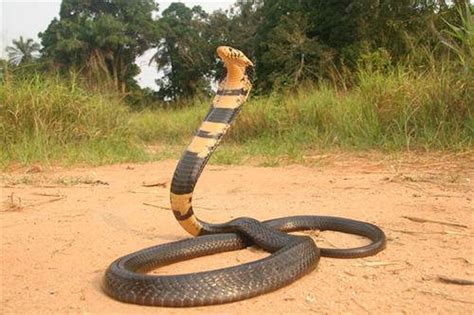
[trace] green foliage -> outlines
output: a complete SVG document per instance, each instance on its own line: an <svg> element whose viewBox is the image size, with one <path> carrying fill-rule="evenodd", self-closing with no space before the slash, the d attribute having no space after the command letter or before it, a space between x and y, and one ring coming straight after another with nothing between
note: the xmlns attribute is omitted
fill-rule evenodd
<svg viewBox="0 0 474 315"><path fill-rule="evenodd" d="M0 84L3 84L6 79L9 70L7 69L9 68L8 61L6 60L0 59Z"/></svg>
<svg viewBox="0 0 474 315"><path fill-rule="evenodd" d="M166 109L148 110L144 110L140 112L132 113L130 120L130 129L134 136L145 142L150 143L157 142L174 145L175 144L184 145L192 136L199 126L205 114L208 110L210 100L201 101L196 98L194 101L190 100L188 106Z"/></svg>
<svg viewBox="0 0 474 315"><path fill-rule="evenodd" d="M29 163L36 161L69 161L74 162L88 160L95 163L103 163L120 160L133 159L143 155L142 150L131 144L127 125L128 121L128 111L126 106L115 97L93 94L82 88L78 82L73 79L69 81L62 79L58 76L50 77L36 75L30 78L12 79L0 86L0 144L2 148L2 154L0 158L3 163L10 161Z"/></svg>
<svg viewBox="0 0 474 315"><path fill-rule="evenodd" d="M162 13L162 17L158 23L163 35L155 39L157 44L158 50L152 59L157 62L158 69L164 72L164 78L157 81L160 88L159 94L165 99L171 99L178 100L180 97L191 98L201 91L206 91L208 84L205 79L206 75L210 72L212 63L214 58L214 53L208 43L206 22L208 15L198 6L191 8L186 7L183 3L173 3Z"/></svg>
<svg viewBox="0 0 474 315"><path fill-rule="evenodd" d="M229 26L222 28L224 34L230 34L232 27L244 37L236 36L233 43L251 55L257 61L255 85L258 91L268 92L281 87L294 87L303 81L317 82L322 79L349 81L346 75L356 71L358 62L363 54L368 54L381 49L385 50L393 64L403 61L409 56L417 54L420 47L427 47L431 51L436 47L438 40L432 26L437 23L442 15L453 10L452 6L446 4L442 1L424 0L391 0L381 1L363 0L359 1L341 0L263 1L239 1L227 22L221 24ZM245 20L250 21L252 25L245 24ZM234 25L245 25L239 28Z"/></svg>
<svg viewBox="0 0 474 315"><path fill-rule="evenodd" d="M467 71L474 71L474 15L469 4L467 2L463 5L459 5L457 9L460 21L460 25L455 25L445 20L444 21L449 28L444 30L443 33L442 43L445 45L455 53L459 61Z"/></svg>
<svg viewBox="0 0 474 315"><path fill-rule="evenodd" d="M25 40L22 36L17 40L12 40L13 45L6 48L8 54L9 62L14 65L18 66L19 65L31 63L34 59L38 58L38 53L40 49L40 45L32 40L34 39L29 39Z"/></svg>
<svg viewBox="0 0 474 315"><path fill-rule="evenodd" d="M354 86L351 90L339 90L329 83L303 85L294 91L275 92L267 96L254 96L246 104L236 123L213 159L214 163L232 164L245 162L248 157L264 157L261 165L270 166L286 161L300 162L306 153L316 150L352 149L413 150L472 150L474 135L474 116L471 108L474 103L474 81L470 73L453 71L450 64L421 73L408 66L388 67L380 61L380 53L374 56L367 56L356 75ZM196 99L187 105L136 112L130 111L118 97L89 92L78 80L36 75L29 79L11 78L0 86L0 144L2 148L0 160L3 167L16 161L26 165L37 161L66 164L86 162L96 164L178 157L198 127L209 108L210 98Z"/></svg>
<svg viewBox="0 0 474 315"><path fill-rule="evenodd" d="M373 63L365 61L368 66L361 67L356 76L356 86L348 91L339 91L329 84L302 86L294 92L276 92L268 96L257 96L247 102L235 125L227 136L221 153L214 160L220 163L227 163L229 156L235 156L240 161L246 156L265 156L275 158L286 156L293 160L299 160L304 151L340 148L346 149L425 150L437 149L460 150L471 147L474 134L473 126L474 80L468 75L460 75L444 66L422 74L407 66L387 67L377 64L378 55ZM192 106L176 109L141 112L133 115L130 128L145 142L172 145L185 145L198 127L208 108L207 102L198 101Z"/></svg>
<svg viewBox="0 0 474 315"><path fill-rule="evenodd" d="M215 56L215 48L220 45L230 45L242 49L256 64L255 86L254 93L270 93L275 89L292 89L304 82L317 82L327 79L344 88L350 88L354 82L360 60L383 51L389 67L408 61L419 67L430 68L435 60L447 59L445 51L439 49L440 38L465 63L474 59L468 51L472 20L467 1L463 0L453 2L442 0L386 0L382 1L364 0L301 0L297 1L275 0L270 1L256 0L237 1L230 10L207 13L199 6L188 7L182 2L173 3L155 18L158 8L153 0L128 1L124 0L63 0L59 19L54 19L46 31L41 34L44 58L52 61L54 66L83 73L92 87L101 86L112 87L122 93L132 94L130 100L137 104L141 93L145 102L149 102L151 93L134 92L139 88L133 78L140 71L134 61L149 48L158 49L151 61L155 61L161 77L157 81L160 90L152 97L167 101L182 102L197 95L209 95L211 84L224 75L222 65ZM460 18L455 15L460 7L464 15Z"/></svg>
<svg viewBox="0 0 474 315"><path fill-rule="evenodd" d="M241 163L249 156L267 156L262 165L276 165L285 159L300 161L304 152L328 148L374 148L390 150L433 149L463 150L471 148L474 135L473 107L474 101L474 40L472 7L467 0L386 0L382 1L362 0L237 1L230 10L205 13L200 6L188 7L182 3L173 3L157 17L157 4L152 0L62 0L60 16L40 35L43 45L41 62L30 63L38 46L31 41L20 39L10 51L12 59L22 61L19 67L0 60L0 129L2 149L0 159L4 165L14 161L29 163L36 160L101 163L177 156L198 126L209 107L210 85L225 74L223 66L214 54L218 45L231 45L243 50L256 64L253 98L249 101L237 123L213 159L217 163ZM159 91L139 89L134 79L139 70L134 60L150 48L158 48L153 58L162 77L158 81ZM59 69L62 77L44 73L44 64L51 64L50 70ZM124 103L124 99L137 111L131 111Z"/></svg>
<svg viewBox="0 0 474 315"><path fill-rule="evenodd" d="M265 66L272 70L268 75L266 84L275 84L279 86L295 87L300 83L306 81L317 81L319 74L319 61L323 52L323 47L315 38L311 38L307 36L310 27L310 23L308 17L300 12L294 12L289 14L282 16L278 24L269 35L266 49L262 56L263 59L267 61Z"/></svg>
<svg viewBox="0 0 474 315"><path fill-rule="evenodd" d="M91 85L102 84L107 80L119 92L124 93L136 85L133 78L140 72L134 60L152 46L150 40L158 31L153 19L153 13L158 9L153 0L138 0L134 1L118 0L107 1L99 0L92 1L74 0L63 0L61 5L60 18L55 18L44 32L39 34L44 47L42 51L44 58L52 61L55 67L62 68L67 70L74 69L82 70L91 83Z"/></svg>

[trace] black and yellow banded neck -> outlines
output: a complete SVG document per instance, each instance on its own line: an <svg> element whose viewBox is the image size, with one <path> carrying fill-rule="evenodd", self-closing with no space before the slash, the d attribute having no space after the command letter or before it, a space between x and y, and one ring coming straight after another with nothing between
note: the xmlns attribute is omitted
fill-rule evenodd
<svg viewBox="0 0 474 315"><path fill-rule="evenodd" d="M217 49L217 53L224 63L227 71L226 77L220 83L211 108L177 165L171 184L171 207L176 218L183 228L194 236L211 232L212 225L198 219L193 212L192 197L195 186L201 173L212 154L236 117L247 98L252 86L249 74L253 64L241 51L227 46L222 46Z"/></svg>

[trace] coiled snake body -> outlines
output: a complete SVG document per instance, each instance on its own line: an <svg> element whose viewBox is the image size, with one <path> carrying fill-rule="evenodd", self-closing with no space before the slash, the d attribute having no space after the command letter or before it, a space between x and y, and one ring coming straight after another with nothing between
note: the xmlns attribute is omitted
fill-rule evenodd
<svg viewBox="0 0 474 315"><path fill-rule="evenodd" d="M321 256L340 258L352 258L373 255L385 247L385 234L376 226L368 223L342 218L322 216L295 216L260 222L251 218L239 218L223 224L209 224L195 217L192 206L192 196L195 185L204 167L238 113L247 97L251 88L249 74L254 64L241 52L232 48L223 46L218 48L217 52L227 68L227 76L220 84L212 106L195 136L178 163L171 185L171 207L176 218L183 228L191 234L199 237L156 246L138 251L118 259L112 263L105 273L103 284L104 291L114 298L124 302L147 305L176 307L210 305L242 300L281 288L306 274L315 268ZM272 254L260 260L233 267L197 273L165 276L147 275L146 272L161 266L184 260L216 253L240 249L255 244ZM286 232L310 229L331 230L360 235L370 239L371 243L366 246L349 249L332 249L318 248L310 237L291 235Z"/></svg>

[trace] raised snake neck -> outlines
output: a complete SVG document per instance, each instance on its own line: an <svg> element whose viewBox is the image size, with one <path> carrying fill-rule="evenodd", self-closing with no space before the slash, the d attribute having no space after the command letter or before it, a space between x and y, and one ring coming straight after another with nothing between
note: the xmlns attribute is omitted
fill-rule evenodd
<svg viewBox="0 0 474 315"><path fill-rule="evenodd" d="M171 185L171 207L176 219L185 230L194 236L216 232L217 226L199 220L194 213L192 205L192 197L195 186L201 173L212 154L240 111L250 91L252 86L249 74L252 70L253 64L242 52L230 47L222 46L217 49L217 53L224 63L227 70L227 74L224 80L220 83L211 108L197 132L181 158L176 168Z"/></svg>

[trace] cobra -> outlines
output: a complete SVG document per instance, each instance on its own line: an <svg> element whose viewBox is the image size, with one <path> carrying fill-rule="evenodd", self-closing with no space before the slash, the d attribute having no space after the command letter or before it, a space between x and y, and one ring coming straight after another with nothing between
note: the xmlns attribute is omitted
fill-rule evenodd
<svg viewBox="0 0 474 315"><path fill-rule="evenodd" d="M224 63L228 74L220 84L212 106L194 137L179 161L171 183L171 207L177 220L186 231L197 237L171 243L159 245L141 250L118 259L110 265L104 276L103 287L106 293L116 299L124 302L152 306L185 307L218 304L236 301L252 297L278 289L305 275L315 268L321 256L340 258L357 258L375 254L385 247L386 239L382 230L376 226L368 223L344 218L321 216L294 216L260 222L251 218L239 218L223 224L211 224L197 218L192 208L192 197L195 186L206 164L240 111L252 87L250 76L253 66L252 62L240 51L230 47L222 46L217 49L217 53ZM216 270L176 275L150 275L145 273L151 270L180 261L217 253L241 249L252 245L256 245L271 253L267 258L236 266ZM286 232L315 229L320 230L332 230L364 236L372 241L369 245L347 249L337 249L319 248L309 236L292 235Z"/></svg>

